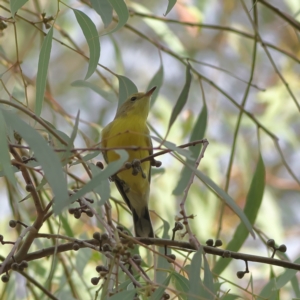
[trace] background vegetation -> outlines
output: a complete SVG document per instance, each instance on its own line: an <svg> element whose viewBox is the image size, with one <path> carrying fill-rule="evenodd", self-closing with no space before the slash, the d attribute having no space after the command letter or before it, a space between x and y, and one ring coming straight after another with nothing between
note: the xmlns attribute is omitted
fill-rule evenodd
<svg viewBox="0 0 300 300"><path fill-rule="evenodd" d="M234 0L146 1L100 0L82 1L0 0L0 157L2 168L0 181L1 209L0 215L2 275L0 299L107 299L109 294L112 299L160 299L168 294L171 299L300 299L299 275L287 265L280 267L265 259L273 254L271 238L278 245L286 244L286 252L277 251L275 258L299 264L299 249L300 125L299 121L300 99L300 60L299 23L300 2L295 0L257 1ZM117 105L135 90L143 91L157 85L148 119L155 148L175 150L158 157L163 167L153 169L150 206L154 227L159 238L170 239L175 222L186 216L189 225L175 234L175 242L167 251L176 255L176 262L167 262L163 245L172 243L154 241L157 247L139 245L133 239L125 248L117 247L119 240L112 226L120 224L132 233L132 219L119 194L107 179L119 167L109 165L102 171L94 165L103 160L99 146L101 129L113 119ZM201 148L201 143L182 151L175 147L206 137L210 145ZM234 260L225 249L243 254L251 254L263 258L259 264L244 256ZM208 239L221 239L223 246L202 248ZM245 264L244 259L248 262L250 274L244 274ZM205 152L196 171L200 151ZM251 222L256 239L249 233ZM81 202L70 203L80 197ZM162 137L167 141L161 146ZM74 196L68 194L72 189Z"/></svg>

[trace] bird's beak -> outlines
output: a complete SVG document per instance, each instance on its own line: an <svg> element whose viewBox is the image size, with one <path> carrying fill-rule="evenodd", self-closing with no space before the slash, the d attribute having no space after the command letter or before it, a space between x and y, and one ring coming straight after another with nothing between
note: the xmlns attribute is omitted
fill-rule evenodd
<svg viewBox="0 0 300 300"><path fill-rule="evenodd" d="M156 88L156 86L150 89L150 90L146 92L145 96L149 96L150 97L155 90Z"/></svg>

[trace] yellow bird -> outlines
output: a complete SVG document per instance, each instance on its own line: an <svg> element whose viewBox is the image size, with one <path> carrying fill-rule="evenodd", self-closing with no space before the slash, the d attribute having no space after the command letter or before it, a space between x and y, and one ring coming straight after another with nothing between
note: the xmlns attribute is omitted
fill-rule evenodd
<svg viewBox="0 0 300 300"><path fill-rule="evenodd" d="M119 108L113 121L106 126L102 131L101 148L116 148L134 146L145 148L138 150L130 150L126 149L129 155L128 161L124 165L130 168L117 173L113 178L118 189L124 200L132 212L135 234L138 237L154 237L148 206L150 188L151 174L151 164L150 160L140 163L140 160L152 154L152 144L149 131L146 122L150 107L150 98L156 87L154 87L145 93L137 93L130 96ZM113 150L104 150L103 154L106 164L119 159L119 155Z"/></svg>

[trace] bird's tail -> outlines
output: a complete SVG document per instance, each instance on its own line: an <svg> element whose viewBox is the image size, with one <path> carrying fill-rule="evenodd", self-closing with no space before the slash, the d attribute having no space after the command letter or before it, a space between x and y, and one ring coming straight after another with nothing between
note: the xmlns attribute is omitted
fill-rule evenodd
<svg viewBox="0 0 300 300"><path fill-rule="evenodd" d="M147 207L145 207L145 208L142 215L140 216L139 217L134 209L132 209L133 219L134 226L135 232L136 237L149 237L153 238L154 237L154 233L150 217L149 211Z"/></svg>

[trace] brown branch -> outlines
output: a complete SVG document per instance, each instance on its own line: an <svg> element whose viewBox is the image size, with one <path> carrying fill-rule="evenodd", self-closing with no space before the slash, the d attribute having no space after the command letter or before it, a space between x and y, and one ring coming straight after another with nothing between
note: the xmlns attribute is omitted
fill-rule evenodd
<svg viewBox="0 0 300 300"><path fill-rule="evenodd" d="M295 270L300 271L300 264L293 263L289 261L281 260L267 257L241 253L230 251L208 246L202 246L204 250L207 254L210 254L223 257L224 259L228 258L261 263L282 267ZM167 246L170 248L176 249L182 251L196 251L195 247L190 243L181 241L169 240L157 238L131 238L129 237L131 241L136 241L137 244L154 245L163 247ZM55 253L60 253L68 251L73 250L74 241L69 243L62 244L26 254L22 259L23 260L30 261L43 258L54 254ZM94 250L99 251L99 241L94 239L88 240L77 240L75 239L80 249L81 248L90 248ZM9 270L12 264L6 265L6 270ZM128 241L123 240L124 243L127 243ZM16 262L20 262L22 260L16 260Z"/></svg>

